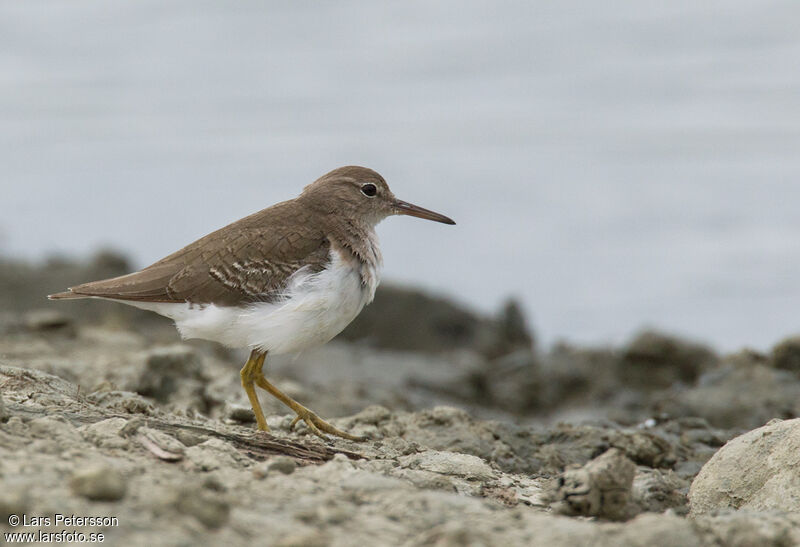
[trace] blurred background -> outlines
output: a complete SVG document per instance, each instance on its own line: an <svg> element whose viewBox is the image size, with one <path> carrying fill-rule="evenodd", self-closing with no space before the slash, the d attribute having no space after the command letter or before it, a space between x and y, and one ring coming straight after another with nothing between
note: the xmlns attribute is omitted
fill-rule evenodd
<svg viewBox="0 0 800 547"><path fill-rule="evenodd" d="M41 262L47 256L87 257L100 248L119 249L141 268L214 229L271 204L297 195L304 185L338 165L363 164L382 172L398 197L452 216L459 225L448 227L407 218L390 218L378 228L385 257L385 278L441 293L487 313L496 310L507 296L518 297L541 342L617 343L645 325L701 339L724 351L748 345L761 349L800 329L800 214L800 40L797 2L752 0L596 3L588 1L490 3L470 1L378 3L79 1L68 2L0 2L0 258Z"/></svg>

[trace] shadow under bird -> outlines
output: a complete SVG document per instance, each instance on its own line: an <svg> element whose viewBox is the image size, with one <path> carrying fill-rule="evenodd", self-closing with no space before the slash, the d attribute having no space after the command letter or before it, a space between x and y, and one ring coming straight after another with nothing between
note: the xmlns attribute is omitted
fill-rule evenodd
<svg viewBox="0 0 800 547"><path fill-rule="evenodd" d="M269 430L254 387L261 387L297 413L291 427L302 419L312 432L324 438L324 432L352 440L364 439L338 429L276 388L261 372L267 354L293 353L326 343L343 330L373 298L378 283L382 259L374 227L389 215L408 215L452 225L456 222L445 216L395 198L381 174L365 167L349 166L333 170L306 187L297 198L274 205L217 230L140 271L115 278L85 283L48 297L54 299L96 298L113 300L158 313L173 319L183 338L199 338L215 341L230 347L252 349L241 373L242 385L252 405L259 431Z"/></svg>

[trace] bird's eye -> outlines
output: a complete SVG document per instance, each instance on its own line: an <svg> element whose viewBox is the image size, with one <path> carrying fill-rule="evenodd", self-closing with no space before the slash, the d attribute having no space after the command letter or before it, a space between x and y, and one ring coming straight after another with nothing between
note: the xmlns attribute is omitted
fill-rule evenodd
<svg viewBox="0 0 800 547"><path fill-rule="evenodd" d="M365 195L369 197L374 197L377 193L377 189L376 184L368 183L361 186L361 192Z"/></svg>

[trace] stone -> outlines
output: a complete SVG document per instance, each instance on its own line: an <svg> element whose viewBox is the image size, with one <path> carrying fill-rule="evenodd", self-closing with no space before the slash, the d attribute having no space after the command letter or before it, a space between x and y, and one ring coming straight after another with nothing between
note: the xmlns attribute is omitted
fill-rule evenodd
<svg viewBox="0 0 800 547"><path fill-rule="evenodd" d="M226 401L222 414L224 419L235 422L242 423L252 423L256 422L255 414L251 408L231 403Z"/></svg>
<svg viewBox="0 0 800 547"><path fill-rule="evenodd" d="M179 491L174 502L175 509L179 512L193 517L209 529L216 529L222 527L229 519L231 507L229 502L223 499L216 493L208 491L202 488L190 487Z"/></svg>
<svg viewBox="0 0 800 547"><path fill-rule="evenodd" d="M114 448L127 448L129 445L129 441L120 435L128 423L128 420L118 417L114 417L81 427L80 430L84 438L99 447Z"/></svg>
<svg viewBox="0 0 800 547"><path fill-rule="evenodd" d="M554 511L561 514L569 515L594 516L611 520L624 520L630 518L636 512L631 505L633 479L636 469L635 464L625 456L624 452L613 447L581 468L566 469L558 481L558 487L555 493Z"/></svg>
<svg viewBox="0 0 800 547"><path fill-rule="evenodd" d="M445 475L449 475L477 480L490 480L496 476L495 471L482 459L472 455L450 452L429 450L422 453L399 457L399 462L401 467L412 469L420 469Z"/></svg>
<svg viewBox="0 0 800 547"><path fill-rule="evenodd" d="M706 346L654 331L645 331L636 336L624 351L620 361L620 378L623 382L645 389L666 388L677 382L690 383L695 381L703 371L713 367L718 363L718 358L714 352Z"/></svg>
<svg viewBox="0 0 800 547"><path fill-rule="evenodd" d="M756 512L745 509L737 510L725 510L695 518L694 523L699 532L705 536L707 544L729 546L786 547L800 545L800 515L796 512L791 513L775 512Z"/></svg>
<svg viewBox="0 0 800 547"><path fill-rule="evenodd" d="M70 440L74 441L79 439L80 435L76 429L68 422L63 418L57 415L52 416L45 416L31 420L28 424L29 432L36 437L55 438L63 441Z"/></svg>
<svg viewBox="0 0 800 547"><path fill-rule="evenodd" d="M688 488L689 482L680 478L671 470L641 468L635 475L632 487L632 501L638 506L641 511L658 513L662 513L670 508L678 514L684 514L688 512L688 506L685 492Z"/></svg>
<svg viewBox="0 0 800 547"><path fill-rule="evenodd" d="M151 349L144 356L145 363L134 389L137 393L154 399L160 402L168 402L174 394L187 389L194 392L202 391L199 382L203 380L202 365L199 355L190 347L180 344Z"/></svg>
<svg viewBox="0 0 800 547"><path fill-rule="evenodd" d="M156 410L153 404L136 393L125 391L116 391L106 391L94 392L88 395L87 399L101 407L105 408L109 410L131 414L156 415Z"/></svg>
<svg viewBox="0 0 800 547"><path fill-rule="evenodd" d="M223 468L239 467L241 455L238 452L231 444L216 438L211 438L197 445L190 447L185 450L185 456L199 471L211 471Z"/></svg>
<svg viewBox="0 0 800 547"><path fill-rule="evenodd" d="M267 468L270 472L275 471L288 475L294 472L297 466L296 461L290 457L286 456L276 456L269 460Z"/></svg>
<svg viewBox="0 0 800 547"><path fill-rule="evenodd" d="M114 468L104 464L99 464L76 471L71 478L70 485L74 493L93 501L119 501L125 496L127 489L127 482L124 476Z"/></svg>
<svg viewBox="0 0 800 547"><path fill-rule="evenodd" d="M785 421L774 420L766 425L735 438L723 446L703 467L692 483L689 493L691 516L697 516L727 508L739 509L796 511L800 504L800 475L796 472L800 467L800 418Z"/></svg>
<svg viewBox="0 0 800 547"><path fill-rule="evenodd" d="M705 418L714 427L730 429L755 429L774 417L800 416L800 384L793 373L761 364L755 363L747 367L725 364L704 373L692 388L670 391L654 404L655 410L673 416L688 416Z"/></svg>

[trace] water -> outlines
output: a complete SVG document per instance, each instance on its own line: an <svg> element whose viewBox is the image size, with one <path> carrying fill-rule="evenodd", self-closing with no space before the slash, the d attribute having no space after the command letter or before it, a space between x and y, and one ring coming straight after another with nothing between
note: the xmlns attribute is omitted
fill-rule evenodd
<svg viewBox="0 0 800 547"><path fill-rule="evenodd" d="M214 228L299 192L302 186L335 166L354 163L371 166L386 176L398 197L450 215L460 224L449 227L408 218L391 218L379 227L386 261L385 276L443 292L483 310L493 310L510 294L522 299L543 342L560 338L591 343L620 342L645 324L691 335L728 350L747 345L763 348L800 329L800 214L800 64L799 3L751 1L653 3L634 0L601 6L588 0L555 3L450 1L401 3L319 2L43 2L0 2L0 253L36 259L48 253L87 254L101 245L127 250L142 267Z"/></svg>

